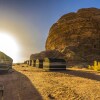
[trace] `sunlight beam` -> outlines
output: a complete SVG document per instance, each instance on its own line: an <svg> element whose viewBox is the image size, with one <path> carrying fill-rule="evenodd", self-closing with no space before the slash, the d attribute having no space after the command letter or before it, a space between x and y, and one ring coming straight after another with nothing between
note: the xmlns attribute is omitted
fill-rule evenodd
<svg viewBox="0 0 100 100"><path fill-rule="evenodd" d="M12 58L13 60L13 62L17 62L17 61L19 57L18 55L19 51L19 47L16 41L13 36L11 36L9 32L0 31L0 51L4 52L6 54Z"/></svg>

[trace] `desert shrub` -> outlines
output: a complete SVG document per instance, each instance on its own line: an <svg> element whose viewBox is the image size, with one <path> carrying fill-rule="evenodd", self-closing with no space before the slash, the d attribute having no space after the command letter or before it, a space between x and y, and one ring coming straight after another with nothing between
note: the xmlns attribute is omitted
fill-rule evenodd
<svg viewBox="0 0 100 100"><path fill-rule="evenodd" d="M88 69L93 69L92 66L91 67L89 64Z"/></svg>
<svg viewBox="0 0 100 100"><path fill-rule="evenodd" d="M88 68L96 71L100 71L100 62L94 61L94 65L92 66L89 65Z"/></svg>

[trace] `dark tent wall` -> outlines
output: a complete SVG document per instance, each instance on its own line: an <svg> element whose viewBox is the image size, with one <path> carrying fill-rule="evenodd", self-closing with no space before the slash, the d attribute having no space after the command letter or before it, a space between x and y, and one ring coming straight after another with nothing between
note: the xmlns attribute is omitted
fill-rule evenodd
<svg viewBox="0 0 100 100"><path fill-rule="evenodd" d="M29 60L27 60L27 65L29 65Z"/></svg>
<svg viewBox="0 0 100 100"><path fill-rule="evenodd" d="M66 61L64 59L60 59L50 58L45 58L43 64L43 69L50 70L66 70Z"/></svg>
<svg viewBox="0 0 100 100"><path fill-rule="evenodd" d="M43 60L41 59L37 59L36 62L36 67L39 68L43 68Z"/></svg>
<svg viewBox="0 0 100 100"><path fill-rule="evenodd" d="M34 60L34 67L36 67L36 60Z"/></svg>
<svg viewBox="0 0 100 100"><path fill-rule="evenodd" d="M34 67L36 67L36 60L32 60L31 66Z"/></svg>

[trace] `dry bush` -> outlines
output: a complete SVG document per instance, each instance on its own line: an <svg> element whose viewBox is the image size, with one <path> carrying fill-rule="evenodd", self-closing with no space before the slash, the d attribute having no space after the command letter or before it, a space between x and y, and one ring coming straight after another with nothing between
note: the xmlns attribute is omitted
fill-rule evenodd
<svg viewBox="0 0 100 100"><path fill-rule="evenodd" d="M88 68L96 71L100 71L100 62L94 61L94 65L92 66L89 65Z"/></svg>

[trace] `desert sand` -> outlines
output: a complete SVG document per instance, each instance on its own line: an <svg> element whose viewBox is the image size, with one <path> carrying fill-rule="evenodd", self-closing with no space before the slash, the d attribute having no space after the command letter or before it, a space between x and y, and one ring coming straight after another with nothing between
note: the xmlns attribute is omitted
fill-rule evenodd
<svg viewBox="0 0 100 100"><path fill-rule="evenodd" d="M65 71L56 72L46 71L42 69L37 68L23 64L19 64L21 65L14 65L13 68L13 72L8 74L0 75L0 83L4 85L4 89L3 100L100 100L100 74L99 72L91 71L84 69L68 69Z"/></svg>

